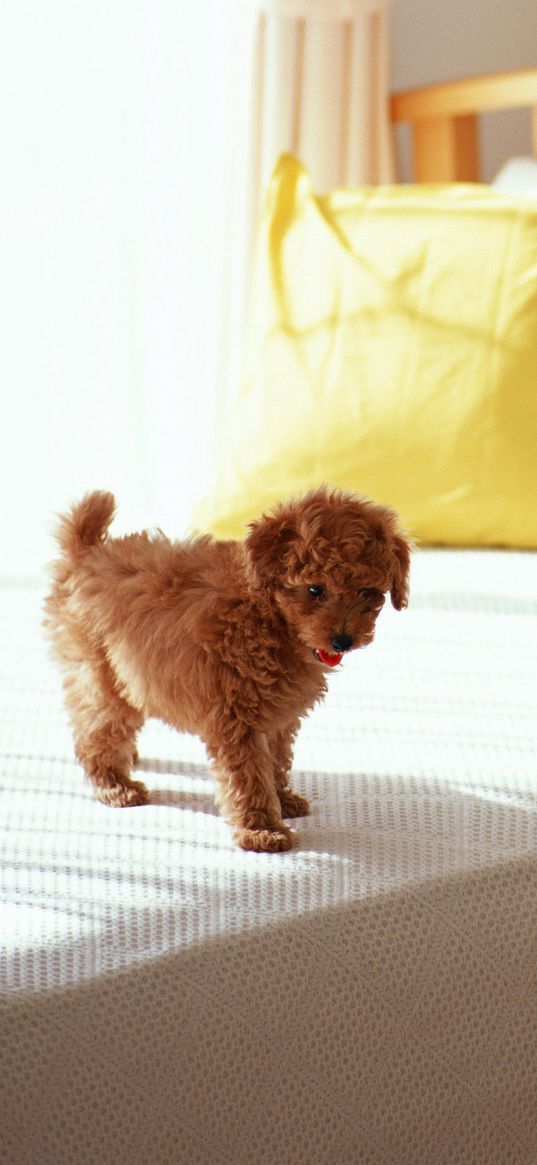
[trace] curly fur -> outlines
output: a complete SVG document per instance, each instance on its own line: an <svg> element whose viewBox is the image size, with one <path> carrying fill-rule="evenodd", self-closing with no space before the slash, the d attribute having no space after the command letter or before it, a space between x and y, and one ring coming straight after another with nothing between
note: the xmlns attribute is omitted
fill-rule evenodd
<svg viewBox="0 0 537 1165"><path fill-rule="evenodd" d="M326 692L326 674L344 651L370 644L386 592L398 610L406 605L410 546L393 511L363 498L322 487L299 499L289 501L252 523L244 541L218 541L207 535L172 543L162 534L140 533L114 539L107 534L116 506L111 493L91 492L60 521L57 533L61 556L53 565L53 586L47 601L45 622L63 672L65 698L74 736L76 755L101 801L114 806L141 805L149 799L145 786L131 776L137 759L136 735L147 717L157 717L178 729L200 735L214 764L218 783L218 801L239 845L246 850L277 851L291 847L292 835L284 820L308 813L308 802L289 786L293 747L301 719Z"/></svg>

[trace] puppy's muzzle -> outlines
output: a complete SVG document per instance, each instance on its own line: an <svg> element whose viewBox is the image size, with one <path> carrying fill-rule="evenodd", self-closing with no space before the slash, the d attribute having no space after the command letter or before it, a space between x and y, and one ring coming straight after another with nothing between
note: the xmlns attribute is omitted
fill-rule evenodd
<svg viewBox="0 0 537 1165"><path fill-rule="evenodd" d="M353 646L354 641L352 637L343 633L334 635L332 642L332 646L335 652L343 654Z"/></svg>

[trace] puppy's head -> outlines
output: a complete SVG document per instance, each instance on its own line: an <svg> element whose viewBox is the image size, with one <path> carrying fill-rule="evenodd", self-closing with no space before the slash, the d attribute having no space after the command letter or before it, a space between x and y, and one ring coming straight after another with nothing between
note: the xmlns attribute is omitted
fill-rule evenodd
<svg viewBox="0 0 537 1165"><path fill-rule="evenodd" d="M373 638L376 620L388 592L396 610L407 605L410 543L401 530L394 511L352 494L321 487L302 498L281 505L252 524L245 541L250 578L253 587L268 589L299 643L326 666L336 666L345 652L369 644Z"/></svg>

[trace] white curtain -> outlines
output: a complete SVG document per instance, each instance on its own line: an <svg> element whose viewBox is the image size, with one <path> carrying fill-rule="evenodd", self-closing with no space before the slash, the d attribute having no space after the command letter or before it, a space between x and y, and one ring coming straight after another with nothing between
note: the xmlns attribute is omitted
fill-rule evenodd
<svg viewBox="0 0 537 1165"><path fill-rule="evenodd" d="M211 401L217 377L218 308L222 285L227 199L227 141L232 120L230 75L240 29L239 4L202 0L193 5L171 0L2 0L0 11L0 167L0 365L2 408L2 536L2 571L35 570L50 554L49 528L52 514L89 487L111 488L117 493L122 522L167 522L180 531L211 456Z"/></svg>
<svg viewBox="0 0 537 1165"><path fill-rule="evenodd" d="M178 535L187 527L193 501L206 487L222 417L239 374L243 314L247 300L249 259L261 189L281 149L299 152L321 185L389 177L390 160L384 119L387 0L172 0L2 0L0 7L0 520L0 574L36 573L51 554L50 528L53 514L89 488L110 488L118 495L120 527L155 523Z"/></svg>

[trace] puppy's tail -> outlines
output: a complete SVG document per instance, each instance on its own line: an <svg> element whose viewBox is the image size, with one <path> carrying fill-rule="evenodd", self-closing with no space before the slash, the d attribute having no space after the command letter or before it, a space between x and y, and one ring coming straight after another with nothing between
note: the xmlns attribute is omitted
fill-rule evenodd
<svg viewBox="0 0 537 1165"><path fill-rule="evenodd" d="M109 491L95 491L85 495L79 503L75 504L67 514L61 516L55 532L57 540L64 555L70 557L99 543L104 541L109 526L114 516L116 505L114 497Z"/></svg>

